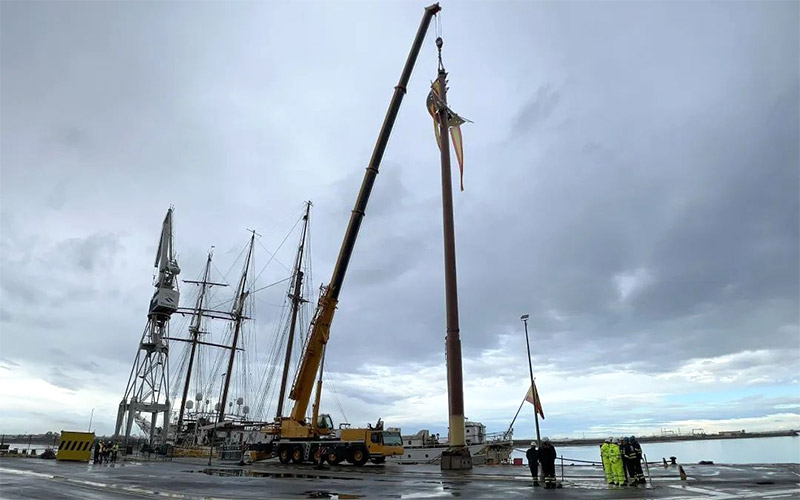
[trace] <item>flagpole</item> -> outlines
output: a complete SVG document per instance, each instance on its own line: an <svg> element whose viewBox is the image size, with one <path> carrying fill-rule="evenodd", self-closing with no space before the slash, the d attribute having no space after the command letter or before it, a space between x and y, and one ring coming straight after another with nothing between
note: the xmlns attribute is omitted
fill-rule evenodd
<svg viewBox="0 0 800 500"><path fill-rule="evenodd" d="M541 448L541 441L538 417L537 406L538 399L537 390L535 389L531 358L528 331L528 327L527 329L529 314L525 314L520 317L524 324L528 358L529 369L531 384L531 388L533 403L533 411L534 415L536 432L537 448Z"/></svg>

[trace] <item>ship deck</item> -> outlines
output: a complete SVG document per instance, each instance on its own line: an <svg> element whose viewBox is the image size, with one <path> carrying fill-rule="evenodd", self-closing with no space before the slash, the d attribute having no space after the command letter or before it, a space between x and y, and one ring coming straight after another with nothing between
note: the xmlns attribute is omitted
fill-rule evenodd
<svg viewBox="0 0 800 500"><path fill-rule="evenodd" d="M441 472L438 465L392 465L356 467L344 465L316 469L310 465L283 465L272 461L240 467L214 461L210 467L204 459L175 459L171 461L132 461L101 465L34 459L0 458L0 497L12 499L127 499L132 498L221 499L394 498L479 498L628 499L722 500L740 498L800 498L800 464L717 465L683 465L688 478L682 482L676 466L651 468L652 482L644 486L621 488L608 487L604 482L601 470L597 467L567 466L564 471L563 488L554 490L533 487L526 466L479 466L468 472Z"/></svg>

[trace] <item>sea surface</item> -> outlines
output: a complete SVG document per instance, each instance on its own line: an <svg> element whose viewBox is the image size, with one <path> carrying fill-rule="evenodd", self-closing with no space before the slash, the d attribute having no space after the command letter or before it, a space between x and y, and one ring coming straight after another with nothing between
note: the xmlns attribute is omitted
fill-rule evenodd
<svg viewBox="0 0 800 500"><path fill-rule="evenodd" d="M647 457L648 462L661 462L662 458L669 460L671 456L676 456L678 463L696 463L700 461L712 461L716 464L788 463L800 463L800 436L781 436L777 437L700 440L648 443L641 443L643 452ZM568 465L569 459L600 462L599 443L595 446L570 446L556 447L557 454L564 457L564 463ZM512 458L522 458L525 463L525 450L517 449L512 454Z"/></svg>

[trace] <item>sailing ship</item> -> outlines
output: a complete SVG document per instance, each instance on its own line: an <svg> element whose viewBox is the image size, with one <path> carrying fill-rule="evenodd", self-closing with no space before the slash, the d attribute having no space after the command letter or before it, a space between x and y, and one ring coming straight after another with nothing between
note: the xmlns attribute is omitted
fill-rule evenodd
<svg viewBox="0 0 800 500"><path fill-rule="evenodd" d="M209 293L212 287L228 285L224 283L211 281L213 250L209 251L203 275L201 280L183 280L199 286L199 291L194 308L179 308L178 312L192 316L187 338L173 338L169 340L188 343L188 356L176 424L174 426L173 442L178 445L185 445L189 446L207 444L217 426L225 424L226 419L246 419L250 409L248 405L244 405L244 397L240 395L235 399L237 410L233 411L233 401L230 402L226 411L236 355L242 348L239 341L244 321L249 318L244 314L246 300L249 295L247 287L256 233L254 231L249 241L243 270L238 283L232 307L229 311L210 309L206 308ZM204 340L208 333L205 329L207 319L219 319L228 322L231 340L229 344L217 343ZM212 377L207 377L203 380L201 367L194 363L204 348L218 349ZM219 368L226 359L227 370L221 374L220 378L224 377L220 385L219 398L212 410L210 393ZM189 390L193 376L202 379L196 382L198 389L193 400L189 399ZM206 386L205 392L199 387Z"/></svg>
<svg viewBox="0 0 800 500"><path fill-rule="evenodd" d="M177 455L208 455L211 447L218 447L224 459L229 450L239 458L252 433L270 423L276 383L281 374L281 395L286 385L286 373L292 349L292 341L286 342L287 331L294 337L295 325L308 322L303 308L312 293L302 278L310 274L310 265L302 257L307 251L308 226L311 203L307 201L302 215L283 240L284 242L302 221L302 236L295 264L290 276L265 286L257 287L256 281L263 271L254 276L253 257L257 233L252 231L247 245L240 255L245 255L237 285L232 296L223 301L217 292L217 287L227 287L226 283L213 277L213 249L208 254L204 270L199 280L183 280L198 287L193 307L178 308L176 312L190 318L185 336L168 338L172 342L184 345L183 354L170 391L177 408L167 441L174 445L173 452ZM272 345L266 357L258 357L251 321L255 312L255 293L287 281L289 285L282 311L286 311L291 305L292 313L278 321L276 335L267 341ZM221 337L216 341L212 324L225 324ZM283 372L278 371L279 360L286 352L286 360ZM267 265L275 259L275 253L270 252ZM219 306L230 302L230 308L226 310ZM278 412L282 407L278 398Z"/></svg>

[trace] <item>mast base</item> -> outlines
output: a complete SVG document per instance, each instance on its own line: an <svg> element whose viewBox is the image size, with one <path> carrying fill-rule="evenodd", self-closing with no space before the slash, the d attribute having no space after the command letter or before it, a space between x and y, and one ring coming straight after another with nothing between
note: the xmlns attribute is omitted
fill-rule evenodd
<svg viewBox="0 0 800 500"><path fill-rule="evenodd" d="M452 447L442 452L440 463L441 465L441 470L470 470L473 468L472 459L469 449L465 446L463 447Z"/></svg>

